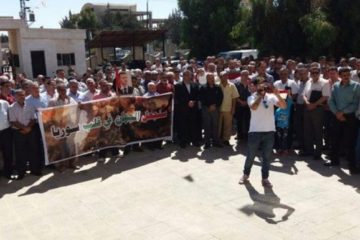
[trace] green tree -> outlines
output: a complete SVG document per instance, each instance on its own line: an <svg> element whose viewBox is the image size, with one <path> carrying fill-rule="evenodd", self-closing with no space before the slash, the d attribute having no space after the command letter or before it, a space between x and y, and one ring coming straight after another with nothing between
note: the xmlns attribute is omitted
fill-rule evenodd
<svg viewBox="0 0 360 240"><path fill-rule="evenodd" d="M98 21L97 17L92 9L88 8L87 8L83 10L79 14L77 22L78 27L82 29L86 29L90 31L90 32L94 34L98 28Z"/></svg>
<svg viewBox="0 0 360 240"><path fill-rule="evenodd" d="M257 48L265 55L274 54L280 54L286 56L295 56L304 53L306 40L303 33L302 27L299 22L299 20L310 8L310 1L288 0L265 1L263 0L251 0L249 1L242 1L237 24L232 28L231 36L241 45L248 45L252 47Z"/></svg>
<svg viewBox="0 0 360 240"><path fill-rule="evenodd" d="M9 39L7 35L3 34L1 34L0 37L0 41L1 43L5 43L9 42Z"/></svg>
<svg viewBox="0 0 360 240"><path fill-rule="evenodd" d="M119 12L113 12L108 9L106 10L104 15L97 17L93 10L89 8L82 10L78 15L73 15L69 11L69 16L65 16L60 23L61 28L78 28L85 29L93 34L95 34L100 31L105 30L134 30L143 28L142 23L137 20L136 16L129 14L123 14Z"/></svg>
<svg viewBox="0 0 360 240"><path fill-rule="evenodd" d="M308 14L303 16L300 20L300 24L302 25L307 41L309 45L309 48L313 56L317 56L330 53L329 49L335 41L338 33L336 27L331 24L328 20L326 14L319 8Z"/></svg>
<svg viewBox="0 0 360 240"><path fill-rule="evenodd" d="M343 56L351 52L354 55L360 55L360 33L359 29L360 23L360 1L344 0L340 1L328 1L323 7L325 12L327 13L328 19L332 24L337 29L338 33L335 41L331 48L331 52L336 56Z"/></svg>
<svg viewBox="0 0 360 240"><path fill-rule="evenodd" d="M135 16L128 14L123 14L119 12L112 12L111 10L107 9L104 14L100 19L100 28L104 30L131 30L142 29L143 25L139 22Z"/></svg>
<svg viewBox="0 0 360 240"><path fill-rule="evenodd" d="M238 17L239 21L234 25L230 34L231 38L235 41L237 45L242 46L249 46L253 47L255 44L254 45L255 40L252 35L252 28L250 24L252 13L251 9L247 7L242 7L239 9L239 13Z"/></svg>
<svg viewBox="0 0 360 240"><path fill-rule="evenodd" d="M360 24L360 1L344 0L340 1L324 0L306 0L302 1L298 0L242 0L237 22L233 27L231 37L241 45L247 44L260 50L263 55L274 54L283 55L287 57L292 56L301 56L305 57L323 55L343 56L350 52L355 55L360 54L360 31L358 31Z"/></svg>
<svg viewBox="0 0 360 240"><path fill-rule="evenodd" d="M167 29L167 37L175 44L179 46L182 40L182 23L183 19L180 10L174 10L169 16L162 27L162 28Z"/></svg>
<svg viewBox="0 0 360 240"><path fill-rule="evenodd" d="M230 36L233 27L236 22L240 0L214 0L210 1L204 0L178 0L178 4L183 16L184 16L183 25L184 41L191 49L191 54L200 57L204 57L210 54L217 54L219 51L228 50L234 46L233 42Z"/></svg>
<svg viewBox="0 0 360 240"><path fill-rule="evenodd" d="M72 29L76 29L77 27L78 18L76 16L72 15L71 11L69 11L69 15L64 17L59 23L62 29L63 28Z"/></svg>

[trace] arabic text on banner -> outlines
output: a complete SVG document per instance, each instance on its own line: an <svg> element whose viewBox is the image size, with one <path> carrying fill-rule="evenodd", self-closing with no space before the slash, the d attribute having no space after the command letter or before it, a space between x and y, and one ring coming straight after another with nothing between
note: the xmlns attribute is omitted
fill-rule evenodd
<svg viewBox="0 0 360 240"><path fill-rule="evenodd" d="M121 147L132 144L143 142L148 142L164 139L171 139L172 135L173 106L172 101L172 94L165 94L152 97L117 97L88 102L80 105L67 105L58 107L43 109L39 110L39 120L44 146L46 165L51 164L103 149L114 147Z"/></svg>

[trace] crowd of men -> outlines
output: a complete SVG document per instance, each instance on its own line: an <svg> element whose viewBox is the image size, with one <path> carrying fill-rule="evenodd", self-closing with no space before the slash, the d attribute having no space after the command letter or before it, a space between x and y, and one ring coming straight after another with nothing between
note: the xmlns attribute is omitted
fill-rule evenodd
<svg viewBox="0 0 360 240"><path fill-rule="evenodd" d="M194 59L172 62L170 58L162 64L159 58L153 62L147 61L144 69L128 69L124 63L119 69L108 64L96 71L89 69L81 77L71 68L67 71L59 69L54 77L39 76L31 81L24 73L16 74L13 78L7 73L0 75L0 147L3 157L3 166L2 175L7 178L22 179L29 170L32 175L41 175L44 167L44 156L40 131L37 118L38 109L76 103L117 96L152 96L170 92L174 93L174 141L183 149L190 145L207 149L212 147L221 148L231 146L230 139L235 128L237 144L247 143L249 134L251 112L248 102L254 94L264 91L271 95L275 88L276 94L281 96L287 105L274 110L276 130L268 132L275 135L275 142L272 147L277 155L295 154L294 149L299 150L298 154L302 156L312 156L314 160L322 160L322 154L327 154L328 161L323 162L327 166L336 166L340 164L340 158L345 155L351 175L359 173L360 165L359 103L360 97L360 58L342 58L338 62L321 57L317 61L304 63L299 60L285 59L273 56L255 60L251 57L239 60L218 58L209 55L203 63ZM124 84L120 88L115 82L117 71L131 73L131 84ZM56 165L59 172L68 168L78 169L75 159ZM99 151L99 160L103 160L109 152L114 156L119 155L119 148ZM124 156L131 151L143 151L144 146L132 145L122 149ZM163 148L163 142L148 145L151 150ZM262 104L267 110L269 102L265 100L255 100L257 105ZM255 128L261 130L262 121L260 117Z"/></svg>

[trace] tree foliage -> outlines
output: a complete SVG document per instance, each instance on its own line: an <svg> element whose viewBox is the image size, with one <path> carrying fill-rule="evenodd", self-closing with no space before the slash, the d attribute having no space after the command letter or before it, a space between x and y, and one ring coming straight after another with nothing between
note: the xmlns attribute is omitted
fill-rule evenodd
<svg viewBox="0 0 360 240"><path fill-rule="evenodd" d="M258 48L265 54L278 54L286 56L309 56L328 55L339 56L351 52L355 54L360 52L360 32L357 30L360 23L360 1L342 0L343 1L320 0L306 0L302 1L298 0L244 0L241 2L247 2L247 9L241 8L239 11L239 18L237 23L233 28L231 35L232 38L242 44L247 43L254 47Z"/></svg>
<svg viewBox="0 0 360 240"><path fill-rule="evenodd" d="M126 14L123 14L119 12L114 12L108 9L107 9L105 13L100 19L100 21L99 28L107 30L134 30L143 28L142 24L139 22L135 16Z"/></svg>
<svg viewBox="0 0 360 240"><path fill-rule="evenodd" d="M92 32L94 34L99 25L97 16L95 14L90 8L85 8L87 9L82 10L77 18L77 25L79 28L86 29Z"/></svg>
<svg viewBox="0 0 360 240"><path fill-rule="evenodd" d="M324 53L328 48L332 46L332 45L336 39L337 35L337 29L329 22L325 13L319 9L316 10L300 18L300 23L302 27L308 43L314 54L317 55Z"/></svg>
<svg viewBox="0 0 360 240"><path fill-rule="evenodd" d="M182 24L183 18L180 10L174 10L169 16L162 27L168 30L167 32L167 36L174 44L179 45L180 45L182 38Z"/></svg>
<svg viewBox="0 0 360 240"><path fill-rule="evenodd" d="M340 1L328 1L324 8L328 16L329 21L337 28L338 34L332 46L332 53L337 56L343 55L349 53L356 55L360 55L360 33L359 29L360 23L360 1L346 0L342 0Z"/></svg>
<svg viewBox="0 0 360 240"><path fill-rule="evenodd" d="M193 55L200 57L204 57L210 54L215 54L223 50L227 50L232 47L232 43L230 35L233 27L236 23L240 0L214 0L210 1L204 0L178 0L179 9L181 10L184 17L183 24L184 41L191 49Z"/></svg>
<svg viewBox="0 0 360 240"><path fill-rule="evenodd" d="M246 5L242 5L239 16L237 25L235 25L231 34L234 40L241 44L248 43L251 47L258 48L264 54L279 54L291 56L300 55L304 52L304 46L306 42L299 20L310 8L310 1L288 0L265 1L263 0L249 0Z"/></svg>
<svg viewBox="0 0 360 240"><path fill-rule="evenodd" d="M1 43L5 43L9 42L9 39L7 35L3 34L1 34L0 37L0 41Z"/></svg>
<svg viewBox="0 0 360 240"><path fill-rule="evenodd" d="M70 29L78 28L85 29L93 34L95 34L100 31L105 30L132 30L139 29L143 28L142 24L137 20L136 16L129 14L123 14L119 12L113 12L109 9L106 10L104 15L98 17L94 12L94 11L89 8L82 10L78 15L74 15L69 12L69 16L65 16L60 23L61 28L72 28Z"/></svg>
<svg viewBox="0 0 360 240"><path fill-rule="evenodd" d="M62 29L63 28L72 29L76 29L77 27L77 21L78 21L77 17L73 16L71 12L72 11L69 11L69 15L64 17L59 23Z"/></svg>
<svg viewBox="0 0 360 240"><path fill-rule="evenodd" d="M178 0L179 7L182 12L184 19L182 24L183 28L183 39L192 50L194 55L203 56L216 53L222 50L229 50L233 48L247 47L258 48L263 55L275 54L290 57L300 56L307 57L326 55L339 56L349 53L360 54L360 33L359 29L360 23L360 1L346 0L339 1L325 0L230 0L223 1L217 0L212 1L204 0Z"/></svg>

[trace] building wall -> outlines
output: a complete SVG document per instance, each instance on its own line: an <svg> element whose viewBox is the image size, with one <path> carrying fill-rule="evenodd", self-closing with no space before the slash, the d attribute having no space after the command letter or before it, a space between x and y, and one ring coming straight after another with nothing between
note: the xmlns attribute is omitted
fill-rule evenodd
<svg viewBox="0 0 360 240"><path fill-rule="evenodd" d="M87 3L83 5L82 10L89 8L92 9L97 16L98 17L103 16L107 9L110 9L111 11L125 13L123 14L128 14L132 12L136 12L137 11L137 7L136 4L131 5L127 4L97 4Z"/></svg>
<svg viewBox="0 0 360 240"><path fill-rule="evenodd" d="M75 64L77 65L72 66L78 74L82 74L86 72L85 50L83 42L76 40L62 40L40 39L22 39L22 59L25 64L22 68L24 72L28 74L28 76L32 76L32 66L31 55L31 51L44 51L47 75L50 76L54 76L55 72L58 68L62 68L66 70L69 68L66 66L58 66L57 59L57 53L75 53Z"/></svg>
<svg viewBox="0 0 360 240"><path fill-rule="evenodd" d="M44 51L47 75L49 76L53 76L58 68L62 68L66 71L68 67L66 66L57 66L57 54L60 53L64 54L75 53L75 64L77 65L72 66L78 74L82 74L86 72L86 60L85 45L84 41L85 37L85 31L83 30L48 29L22 29L20 32L20 42L21 50L19 50L20 62L20 69L25 72L29 76L33 76L31 57L31 51Z"/></svg>
<svg viewBox="0 0 360 240"><path fill-rule="evenodd" d="M44 29L28 28L25 23L21 20L10 17L0 17L0 30L9 32L9 47L13 54L18 54L20 67L15 70L18 72L25 72L30 77L33 75L32 70L31 51L44 51L47 75L52 76L59 67L67 70L67 66L57 66L57 54L60 53L64 54L75 53L75 64L77 65L72 66L78 74L82 74L86 72L86 63L85 42L86 34L85 30L73 29Z"/></svg>

